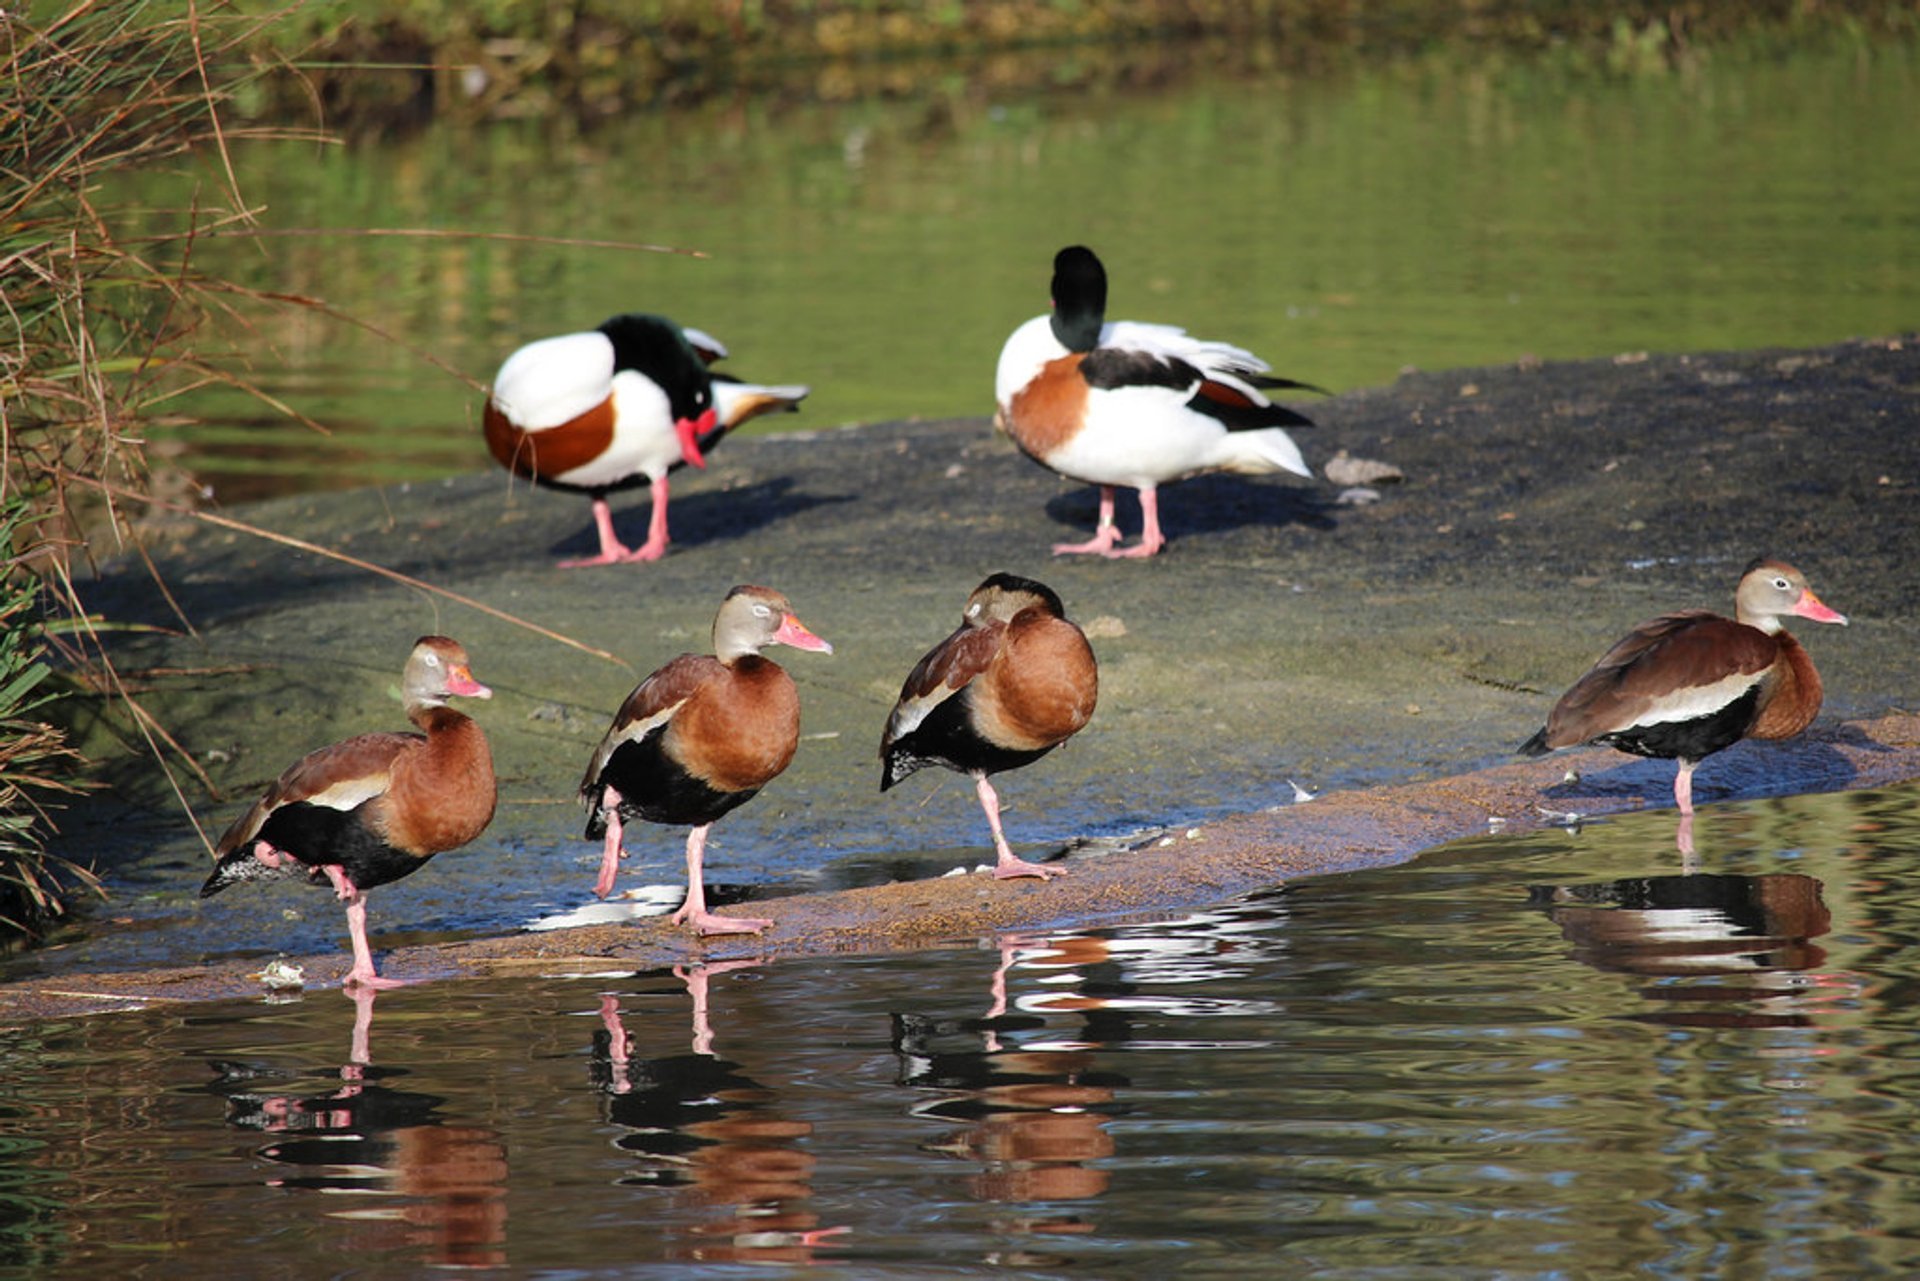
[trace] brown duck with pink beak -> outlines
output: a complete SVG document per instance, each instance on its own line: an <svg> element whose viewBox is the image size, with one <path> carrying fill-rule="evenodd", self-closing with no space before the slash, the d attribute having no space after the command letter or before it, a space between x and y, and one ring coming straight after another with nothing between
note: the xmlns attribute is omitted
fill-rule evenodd
<svg viewBox="0 0 1920 1281"><path fill-rule="evenodd" d="M654 823L691 826L686 847L689 886L686 901L672 918L701 934L758 933L772 923L765 919L714 915L706 906L703 872L705 840L712 823L751 798L791 763L799 738L799 701L791 676L759 651L775 643L830 655L833 647L802 625L783 594L765 587L737 586L724 598L713 623L713 655L682 654L648 676L626 699L592 757L578 792L589 814L585 837L603 840L603 857L594 892L604 899L612 890L622 855L623 822L637 817Z"/></svg>
<svg viewBox="0 0 1920 1281"><path fill-rule="evenodd" d="M1747 566L1736 591L1736 619L1697 608L1663 615L1638 625L1608 651L1554 706L1544 727L1518 749L1523 755L1538 756L1559 748L1598 742L1640 756L1677 760L1674 796L1682 815L1681 848L1691 853L1692 772L1703 759L1745 738L1784 739L1800 733L1813 721L1822 703L1822 682L1809 655L1782 625L1787 616L1844 625L1848 619L1820 602L1796 567L1763 558Z"/></svg>
<svg viewBox="0 0 1920 1281"><path fill-rule="evenodd" d="M371 988L398 986L398 981L378 977L367 940L365 890L412 875L435 855L468 844L486 828L496 808L496 786L490 750L479 724L446 704L449 696L491 698L491 690L473 679L466 650L447 636L425 636L415 643L402 674L402 692L407 716L423 733L389 732L362 734L316 750L289 767L223 835L215 849L219 861L200 891L206 898L239 881L304 872L314 883L331 883L345 906L355 961L344 983Z"/></svg>

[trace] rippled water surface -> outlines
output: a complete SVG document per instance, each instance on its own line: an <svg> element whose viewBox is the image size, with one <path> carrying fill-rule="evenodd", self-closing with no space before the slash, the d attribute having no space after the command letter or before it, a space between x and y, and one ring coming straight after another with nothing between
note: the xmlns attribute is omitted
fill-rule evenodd
<svg viewBox="0 0 1920 1281"><path fill-rule="evenodd" d="M412 1275L428 1265L493 1266L558 1275L688 1275L722 1261L773 1268L813 1261L856 1275L986 1274L1124 1276L1324 1270L1346 1276L1849 1276L1912 1273L1920 1264L1913 985L1920 976L1920 788L1711 806L1696 833L1704 872L1679 876L1670 811L1626 816L1576 832L1462 842L1397 868L1306 881L1166 923L970 941L936 952L664 972L425 983L358 1004L337 991L54 1021L0 1032L0 1264L48 1275Z"/></svg>

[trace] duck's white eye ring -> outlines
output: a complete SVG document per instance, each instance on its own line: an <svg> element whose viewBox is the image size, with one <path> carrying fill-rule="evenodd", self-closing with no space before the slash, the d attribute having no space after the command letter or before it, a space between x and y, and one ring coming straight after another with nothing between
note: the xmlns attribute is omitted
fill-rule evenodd
<svg viewBox="0 0 1920 1281"><path fill-rule="evenodd" d="M770 607L764 604L756 604L753 608L755 615L759 617L766 618L772 616L772 611Z"/></svg>
<svg viewBox="0 0 1920 1281"><path fill-rule="evenodd" d="M1776 589L1784 591L1790 589L1790 583L1783 577L1776 577L1773 581L1773 585Z"/></svg>

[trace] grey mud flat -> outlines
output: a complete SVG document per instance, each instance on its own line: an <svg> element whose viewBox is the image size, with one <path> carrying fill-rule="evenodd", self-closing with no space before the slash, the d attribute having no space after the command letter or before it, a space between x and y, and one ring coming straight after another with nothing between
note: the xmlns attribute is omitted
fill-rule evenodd
<svg viewBox="0 0 1920 1281"><path fill-rule="evenodd" d="M1887 784L1920 776L1920 727L1909 717L1920 673L1920 343L1899 337L1807 350L1640 357L1427 373L1303 406L1321 424L1298 437L1321 467L1338 451L1394 464L1406 478L1355 504L1327 481L1203 476L1162 490L1169 549L1145 563L1050 557L1048 545L1091 529L1095 492L1031 465L981 419L886 424L726 441L705 473L676 473L670 554L658 563L559 572L552 561L588 548L586 502L480 472L438 483L280 499L223 515L387 567L617 656L593 657L467 605L275 542L180 516L145 523L144 543L194 633L130 638L117 655L124 668L186 671L151 686L145 703L207 766L222 797L194 804L213 833L284 763L315 744L397 719L385 690L414 635L441 630L462 639L497 698L479 707L502 777L501 810L488 834L420 875L499 849L584 893L595 853L580 840L573 796L582 762L634 678L679 650L703 648L715 603L737 581L778 586L836 654L776 654L801 685L805 735L793 767L734 818L790 862L766 873L786 895L753 904L777 922L764 938L693 941L658 918L388 950L382 970L408 979L509 969L645 968L695 957L778 956L946 945L996 931L1140 918L1204 905L1303 875L1399 861L1443 840L1541 823L1541 805L1592 813L1671 804L1671 766L1599 750L1512 764L1554 697L1632 622L1680 606L1726 609L1742 566L1762 553L1794 561L1852 626L1797 628L1827 680L1827 711L1802 741L1734 747L1700 771L1701 801ZM996 569L1047 581L1093 638L1103 681L1095 721L1063 750L1005 780L1010 835L1071 851L1049 883L937 876L913 843L978 855L986 835L965 780L927 777L878 797L878 729L912 661L954 626L968 589ZM0 1016L12 1018L257 992L256 960L155 971L63 975L0 986ZM149 764L129 751L110 768L119 809L95 805L69 825L61 852L114 871L189 829ZM107 618L179 625L136 555L104 560L91 602ZM897 860L904 880L841 889L835 865ZM190 894L207 866L199 844L162 874ZM337 980L344 957L300 957L313 984ZM615 498L623 532L645 525L645 497ZM90 750L114 754L104 714L86 721ZM1312 805L1292 806L1290 778L1323 791ZM1122 529L1137 531L1137 508L1122 496ZM1570 763L1585 781L1555 788Z"/></svg>

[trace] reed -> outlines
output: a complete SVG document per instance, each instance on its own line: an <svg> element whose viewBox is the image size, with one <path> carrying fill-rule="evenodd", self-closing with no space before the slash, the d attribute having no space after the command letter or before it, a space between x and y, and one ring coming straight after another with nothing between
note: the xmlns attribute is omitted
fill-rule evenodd
<svg viewBox="0 0 1920 1281"><path fill-rule="evenodd" d="M76 889L99 891L91 872L46 852L43 830L52 804L83 789L74 776L81 762L61 731L37 715L57 696L52 668L45 662L46 626L38 607L39 584L31 573L11 572L0 578L0 927L15 933L35 933L45 921L62 914L69 894ZM8 545L35 546L32 505L23 495L13 493L0 500L0 537Z"/></svg>
<svg viewBox="0 0 1920 1281"><path fill-rule="evenodd" d="M0 923L29 932L63 911L72 889L98 889L90 874L52 858L45 847L56 802L75 791L79 762L60 729L35 716L64 691L93 687L123 699L157 748L166 743L117 679L97 619L89 617L74 587L74 576L99 550L122 545L153 484L141 424L187 387L231 376L195 352L196 334L227 302L228 287L193 270L195 241L214 229L250 218L225 155L234 132L222 115L234 92L262 69L241 56L259 24L226 12L211 16L196 4L77 0L43 17L45 6L0 17L0 402L0 532L7 561L0 582ZM211 181L193 208L158 211L102 207L96 195L103 173L189 155L211 159Z"/></svg>

